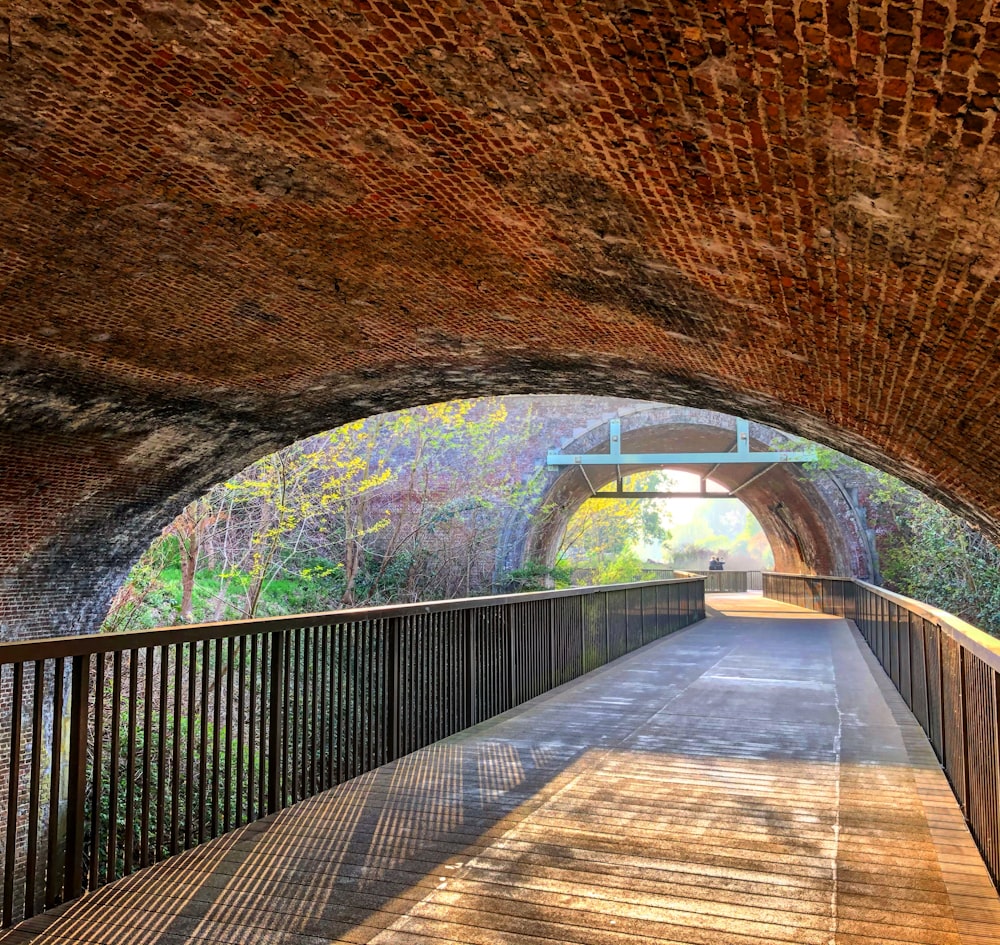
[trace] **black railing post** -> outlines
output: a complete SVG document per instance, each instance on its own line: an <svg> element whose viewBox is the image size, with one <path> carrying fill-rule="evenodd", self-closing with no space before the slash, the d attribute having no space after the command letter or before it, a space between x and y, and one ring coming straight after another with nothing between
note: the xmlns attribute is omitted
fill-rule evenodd
<svg viewBox="0 0 1000 945"><path fill-rule="evenodd" d="M478 671L478 655L477 640L478 630L475 612L470 610L465 615L465 626L466 630L465 651L466 670L465 675L465 701L467 725L471 726L478 723L478 706L477 693Z"/></svg>
<svg viewBox="0 0 1000 945"><path fill-rule="evenodd" d="M65 692L65 658L58 657L54 660L53 679L53 708L50 762L46 873L44 887L44 907L48 909L57 904L63 881L64 852L59 843L59 810L62 767L62 730Z"/></svg>
<svg viewBox="0 0 1000 945"><path fill-rule="evenodd" d="M285 690L284 669L285 663L286 631L276 631L271 634L270 651L268 748L267 813L274 813L283 807L282 761L284 754L283 711Z"/></svg>
<svg viewBox="0 0 1000 945"><path fill-rule="evenodd" d="M385 670L386 689L385 698L385 717L384 730L387 736L385 749L387 754L387 763L396 760L400 754L400 706L399 701L400 679L400 628L398 619L389 619L387 623L386 655L387 663Z"/></svg>
<svg viewBox="0 0 1000 945"><path fill-rule="evenodd" d="M281 810L290 801L328 785L336 769L341 779L375 766L381 747L390 761L423 742L444 736L463 719L469 727L529 696L608 662L618 645L618 619L627 649L630 627L646 643L680 623L680 602L689 602L689 623L704 585L687 582L665 589L659 585L548 592L526 598L509 595L472 603L447 601L379 609L372 615L309 615L138 632L127 639L93 636L46 642L42 656L33 643L0 643L4 688L12 684L7 773L0 787L7 799L8 818L0 824L4 925L74 897L170 853L176 853L223 829ZM386 627L385 644L355 646L358 633L374 618ZM440 627L465 629L465 637L436 643L423 638ZM455 670L464 655L464 671L443 690L439 673ZM429 725L436 706L449 717L447 725ZM25 685L25 662L33 671L30 688ZM45 749L51 760L43 772Z"/></svg>
<svg viewBox="0 0 1000 945"><path fill-rule="evenodd" d="M966 713L966 675L965 654L962 646L956 646L958 662L958 677L957 682L958 694L958 715L959 731L956 735L962 746L962 770L960 774L963 785L962 812L968 819L970 803L970 757L974 752L974 746L969 746L968 735L968 727Z"/></svg>
<svg viewBox="0 0 1000 945"><path fill-rule="evenodd" d="M5 847L2 921L5 928L13 922L13 912L14 879L16 858L16 838L18 823L21 753L21 737L23 682L23 663L19 662L13 665L10 748L8 778L8 792L7 821L5 835Z"/></svg>
<svg viewBox="0 0 1000 945"><path fill-rule="evenodd" d="M75 898L83 893L83 854L87 768L87 747L89 704L89 657L77 656L72 659L68 799L66 835L66 862L63 895L64 901ZM95 837L93 843L95 851L97 846Z"/></svg>
<svg viewBox="0 0 1000 945"><path fill-rule="evenodd" d="M610 601L610 593L604 592L603 596L604 604L605 642L605 664L610 663L612 659L611 652L611 641L610 626L611 622Z"/></svg>
<svg viewBox="0 0 1000 945"><path fill-rule="evenodd" d="M516 704L516 696L517 688L515 676L516 671L516 654L514 622L512 618L513 608L509 603L502 607L503 620L502 624L508 640L508 708L512 708Z"/></svg>
<svg viewBox="0 0 1000 945"><path fill-rule="evenodd" d="M555 634L555 606L556 602L554 598L550 598L548 602L549 606L549 641L550 663L550 689L556 688L556 657Z"/></svg>
<svg viewBox="0 0 1000 945"><path fill-rule="evenodd" d="M991 693L994 724L993 742L994 754L992 761L992 778L995 788L995 796L1000 802L1000 671L991 669L990 674L992 680ZM993 825L994 842L992 849L994 871L994 877L1000 870L1000 824L995 819Z"/></svg>
<svg viewBox="0 0 1000 945"><path fill-rule="evenodd" d="M949 747L949 739L954 736L948 732L946 721L945 662L945 646L940 626L935 625L935 640L937 661L937 674L938 694L936 711L938 728L941 734L941 763L946 769Z"/></svg>

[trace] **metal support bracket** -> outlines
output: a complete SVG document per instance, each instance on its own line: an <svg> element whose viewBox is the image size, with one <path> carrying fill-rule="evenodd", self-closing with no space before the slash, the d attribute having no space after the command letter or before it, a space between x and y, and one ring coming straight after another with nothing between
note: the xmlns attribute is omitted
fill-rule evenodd
<svg viewBox="0 0 1000 945"><path fill-rule="evenodd" d="M653 453L622 453L621 448L621 420L614 419L609 422L609 451L605 453L564 454L554 449L547 451L547 463L551 466L587 465L596 466L660 466L665 467L688 466L712 466L712 473L719 465L752 464L799 463L815 462L818 458L815 450L781 451L755 451L750 449L749 420L736 419L736 449L727 452Z"/></svg>

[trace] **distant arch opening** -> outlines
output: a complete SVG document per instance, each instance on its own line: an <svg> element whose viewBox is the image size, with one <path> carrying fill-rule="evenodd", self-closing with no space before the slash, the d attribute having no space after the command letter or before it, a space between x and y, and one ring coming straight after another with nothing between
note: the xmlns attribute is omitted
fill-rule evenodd
<svg viewBox="0 0 1000 945"><path fill-rule="evenodd" d="M736 497L728 497L727 489L709 478L705 483L691 471L667 468L626 478L623 483L628 492L649 492L650 498L611 498L617 490L609 488L584 501L570 517L560 542L553 571L564 580L570 578L575 583L615 583L670 575L674 569L697 570L712 568L754 572L773 569L774 559L770 544L754 514Z"/></svg>
<svg viewBox="0 0 1000 945"><path fill-rule="evenodd" d="M869 579L874 573L874 564L862 521L847 491L832 476L821 471L805 472L792 464L777 464L764 472L737 465L719 467L711 471L711 481L728 492L738 491L739 500L759 524L772 553L774 569L793 573L842 574ZM620 413L622 448L625 453L690 452L724 452L734 447L734 417L720 413L676 406L641 404ZM612 466L568 467L553 471L540 502L548 513L528 525L523 557L554 567L566 531L578 508L616 480L619 472ZM562 453L591 453L608 441L610 420L603 418L561 445ZM761 450L783 446L786 437L780 431L758 424L749 425L753 445ZM662 467L628 467L629 474L648 473Z"/></svg>

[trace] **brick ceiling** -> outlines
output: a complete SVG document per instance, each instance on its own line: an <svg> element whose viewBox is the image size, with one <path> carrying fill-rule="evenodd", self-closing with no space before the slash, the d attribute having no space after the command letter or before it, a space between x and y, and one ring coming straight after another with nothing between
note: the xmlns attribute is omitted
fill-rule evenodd
<svg viewBox="0 0 1000 945"><path fill-rule="evenodd" d="M50 519L27 544L100 515L165 507L265 449L354 416L461 394L550 391L618 394L723 408L804 433L896 470L1000 534L1000 465L995 447L998 359L1000 13L984 2L538 2L277 2L7 0L0 22L0 407L7 453L38 469L28 486L0 485L0 504L34 509L29 497L72 481Z"/></svg>

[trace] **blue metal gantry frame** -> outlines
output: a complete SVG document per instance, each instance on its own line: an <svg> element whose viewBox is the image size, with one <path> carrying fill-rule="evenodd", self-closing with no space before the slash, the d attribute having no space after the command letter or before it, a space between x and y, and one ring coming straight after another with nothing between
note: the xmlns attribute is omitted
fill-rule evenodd
<svg viewBox="0 0 1000 945"><path fill-rule="evenodd" d="M783 451L755 451L750 449L749 420L736 418L736 446L728 452L653 453L622 453L621 448L621 421L615 418L609 422L609 453L563 454L555 450L548 450L547 463L551 466L575 466L579 468L590 488L593 497L613 499L624 498L733 498L740 491L781 463L804 463L817 461L817 453L813 450ZM621 466L667 467L712 466L708 471L700 474L701 490L696 492L647 492L625 491L622 486ZM722 465L764 465L762 469L728 492L715 492L707 490L707 479ZM615 466L617 470L617 488L613 491L600 491L594 488L584 466Z"/></svg>

